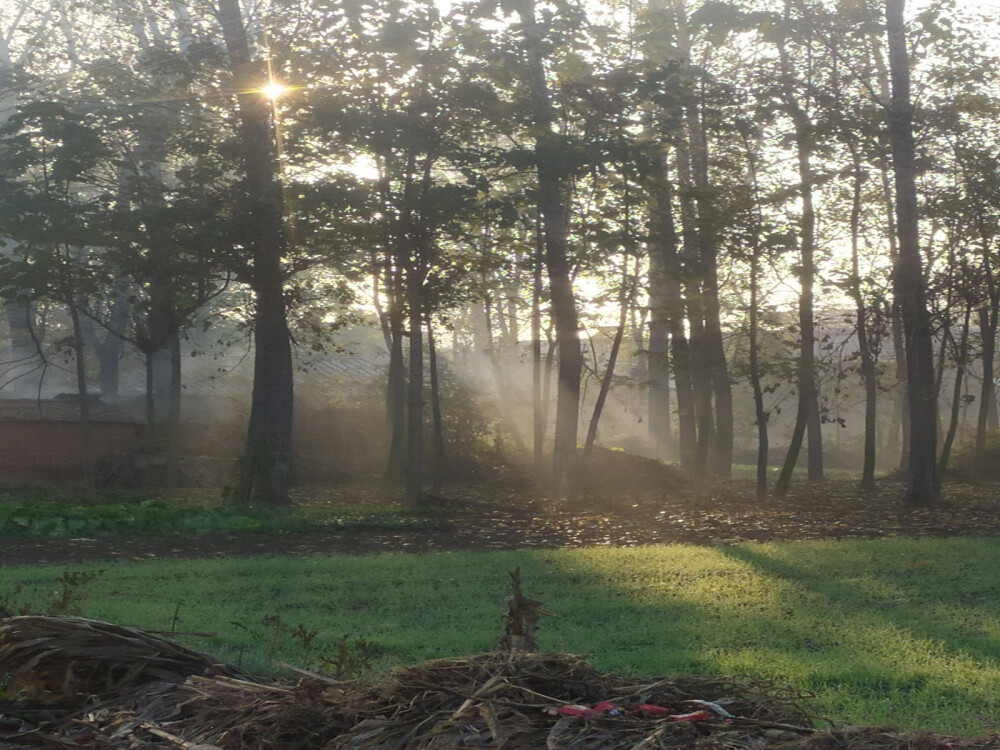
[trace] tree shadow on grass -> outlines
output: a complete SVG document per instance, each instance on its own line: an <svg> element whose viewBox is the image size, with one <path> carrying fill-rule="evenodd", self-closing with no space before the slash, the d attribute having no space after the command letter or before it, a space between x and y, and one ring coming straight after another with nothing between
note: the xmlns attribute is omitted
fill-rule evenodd
<svg viewBox="0 0 1000 750"><path fill-rule="evenodd" d="M767 547L745 545L721 547L720 551L729 557L752 566L768 575L782 579L824 600L847 616L862 616L905 631L915 638L935 644L948 651L997 667L1000 639L983 628L983 622L1000 622L1000 554L984 560L976 541L954 540L955 548L947 558L927 556L942 548L922 549L919 540L894 540L896 560L891 559L881 543L869 541L860 544L872 550L867 567L862 571L854 571L851 580L839 579L835 565L823 565L820 559L794 561L797 549L815 555L816 546L786 545L781 548L781 556L770 554ZM833 549L857 543L830 544Z"/></svg>
<svg viewBox="0 0 1000 750"><path fill-rule="evenodd" d="M703 551L732 563L701 571L702 581L686 580L682 571L669 571L659 590L650 597L613 572L602 576L588 559L576 558L581 566L563 565L563 586L548 603L557 610L565 606L586 626L557 625L558 634L572 643L587 642L586 629L591 628L595 663L600 669L630 663L641 673L743 674L791 682L796 688L824 693L824 712L870 723L904 723L914 728L943 728L949 731L981 731L982 725L994 726L1000 680L999 640L981 624L1000 618L995 597L985 603L979 594L992 584L990 568L979 581L960 574L966 565L983 565L981 548L957 549L954 564L916 556L920 547L906 540L833 543L816 551L814 545L740 545ZM837 577L845 570L859 570L858 555L872 557L872 571L861 581ZM889 554L906 558L892 567L878 557ZM719 591L715 602L704 595L714 587ZM940 714L952 726L934 727ZM934 592L950 595L937 602ZM969 715L969 720L954 718L956 713ZM522 570L530 583L532 569Z"/></svg>

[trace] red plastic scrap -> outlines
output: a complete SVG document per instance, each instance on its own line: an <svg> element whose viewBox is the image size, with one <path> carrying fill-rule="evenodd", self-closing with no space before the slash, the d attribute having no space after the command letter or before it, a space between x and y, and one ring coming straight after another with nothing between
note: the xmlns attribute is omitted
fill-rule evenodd
<svg viewBox="0 0 1000 750"><path fill-rule="evenodd" d="M683 714L672 715L665 717L669 721L679 722L698 721L702 721L712 719L713 715L710 711L704 710Z"/></svg>
<svg viewBox="0 0 1000 750"><path fill-rule="evenodd" d="M570 716L587 717L592 716L596 713L593 709L580 705L567 705L553 708L554 713L565 716Z"/></svg>
<svg viewBox="0 0 1000 750"><path fill-rule="evenodd" d="M608 701L602 701L591 708L580 705L571 705L556 707L555 712L561 715L587 718L604 714L618 715L618 711L614 704Z"/></svg>

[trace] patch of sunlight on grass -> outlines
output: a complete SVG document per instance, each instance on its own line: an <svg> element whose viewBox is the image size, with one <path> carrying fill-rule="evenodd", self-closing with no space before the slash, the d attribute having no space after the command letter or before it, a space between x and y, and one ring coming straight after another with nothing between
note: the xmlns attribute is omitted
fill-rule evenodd
<svg viewBox="0 0 1000 750"><path fill-rule="evenodd" d="M860 723L895 723L917 728L948 726L957 731L979 731L983 724L995 729L1000 681L997 596L983 596L995 592L999 543L995 540L955 540L895 540L748 545L711 549L663 547L608 551L567 557L576 570L622 591L658 612L698 626L660 630L673 651L687 652L676 661L694 664L707 673L734 673L780 680L817 692L819 712Z"/></svg>

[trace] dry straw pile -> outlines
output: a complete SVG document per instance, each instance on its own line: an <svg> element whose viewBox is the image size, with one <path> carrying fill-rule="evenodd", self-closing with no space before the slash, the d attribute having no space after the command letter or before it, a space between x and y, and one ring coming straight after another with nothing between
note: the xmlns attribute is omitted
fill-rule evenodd
<svg viewBox="0 0 1000 750"><path fill-rule="evenodd" d="M603 675L577 656L504 650L467 658L443 659L397 670L378 680L340 682L302 671L295 685L258 680L157 635L83 618L14 617L0 623L0 685L0 750L17 747L135 750L178 748L185 750L287 750L370 748L403 750L409 748L602 749L709 748L724 750L761 750L776 747L810 750L946 750L940 737L890 734L879 730L816 731L803 705L802 696L768 683L720 679L670 678L648 681ZM615 709L589 717L560 714L605 702ZM1000 743L990 742L957 744L1000 750ZM714 704L713 711L695 710Z"/></svg>

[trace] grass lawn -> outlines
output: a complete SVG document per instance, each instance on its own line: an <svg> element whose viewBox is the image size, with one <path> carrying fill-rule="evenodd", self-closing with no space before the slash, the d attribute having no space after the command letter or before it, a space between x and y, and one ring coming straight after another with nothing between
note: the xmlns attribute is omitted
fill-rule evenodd
<svg viewBox="0 0 1000 750"><path fill-rule="evenodd" d="M217 633L211 637L181 637L184 642L255 672L278 673L277 661L314 668L337 661L337 641L342 638L350 653L373 669L489 650L501 635L510 571L520 565L524 591L559 615L541 620L540 648L584 654L599 669L644 677L666 674L733 674L774 679L816 694L815 712L838 723L877 724L969 734L1000 731L1000 539L891 539L737 545L712 548L682 546L526 551L261 558L103 563L83 566L0 568L0 609L48 608L61 591L83 615L148 629Z"/></svg>

